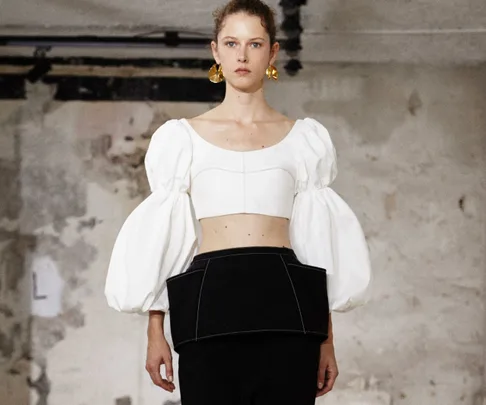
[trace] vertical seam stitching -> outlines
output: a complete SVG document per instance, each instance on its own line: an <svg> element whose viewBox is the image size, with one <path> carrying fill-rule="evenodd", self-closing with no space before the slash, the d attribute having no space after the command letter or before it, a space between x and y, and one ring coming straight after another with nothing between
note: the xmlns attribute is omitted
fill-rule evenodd
<svg viewBox="0 0 486 405"><path fill-rule="evenodd" d="M197 342L198 336L199 316L201 299L202 295L202 292L205 279L207 270L211 259L208 259L208 261L204 269L203 280L202 278L201 285L198 300L198 304L196 318L195 335L195 339Z"/></svg>
<svg viewBox="0 0 486 405"><path fill-rule="evenodd" d="M294 295L297 305L301 321L304 334L306 334L306 331L304 322L300 305L292 280L289 273L288 268L282 256L283 255L279 255L286 271L287 275L291 285Z"/></svg>
<svg viewBox="0 0 486 405"><path fill-rule="evenodd" d="M247 197L246 192L246 172L245 159L244 154L241 154L242 170L242 174L243 178L242 181L243 205L243 212L246 212L246 201Z"/></svg>

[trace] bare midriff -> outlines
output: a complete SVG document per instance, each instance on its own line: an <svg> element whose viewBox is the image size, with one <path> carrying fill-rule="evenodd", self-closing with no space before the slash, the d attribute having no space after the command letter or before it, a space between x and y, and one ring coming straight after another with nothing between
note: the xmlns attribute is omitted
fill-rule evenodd
<svg viewBox="0 0 486 405"><path fill-rule="evenodd" d="M200 221L202 233L202 238L198 253L238 247L261 246L274 246L291 248L289 233L289 220L285 218L256 214L234 214L222 216L203 218Z"/></svg>

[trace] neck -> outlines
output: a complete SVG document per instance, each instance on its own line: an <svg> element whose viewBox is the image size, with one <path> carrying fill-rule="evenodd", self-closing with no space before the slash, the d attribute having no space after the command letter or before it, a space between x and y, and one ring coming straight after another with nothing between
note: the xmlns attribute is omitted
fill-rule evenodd
<svg viewBox="0 0 486 405"><path fill-rule="evenodd" d="M272 109L267 102L264 96L263 86L261 86L254 91L241 91L227 84L226 89L225 97L220 106L226 117L246 125L255 121L264 120Z"/></svg>

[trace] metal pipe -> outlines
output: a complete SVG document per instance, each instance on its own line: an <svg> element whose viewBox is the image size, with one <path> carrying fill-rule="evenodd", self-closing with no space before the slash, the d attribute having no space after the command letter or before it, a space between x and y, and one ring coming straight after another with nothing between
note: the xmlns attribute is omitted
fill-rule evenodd
<svg viewBox="0 0 486 405"><path fill-rule="evenodd" d="M127 47L158 48L162 47L171 48L178 47L199 49L208 47L212 38L196 37L180 37L177 32L169 32L164 37L156 38L132 37L123 37L119 36L109 37L87 36L4 36L0 36L0 46L11 46L20 47L24 46L33 47L114 47Z"/></svg>
<svg viewBox="0 0 486 405"><path fill-rule="evenodd" d="M136 36L112 36L108 37L90 36L0 36L0 46L31 47L84 47L88 48L97 47L108 47L119 48L123 47L138 48L161 48L159 47L173 48L207 49L212 39L209 37L181 37L178 32L166 32L165 37L151 38ZM285 39L276 39L283 43Z"/></svg>

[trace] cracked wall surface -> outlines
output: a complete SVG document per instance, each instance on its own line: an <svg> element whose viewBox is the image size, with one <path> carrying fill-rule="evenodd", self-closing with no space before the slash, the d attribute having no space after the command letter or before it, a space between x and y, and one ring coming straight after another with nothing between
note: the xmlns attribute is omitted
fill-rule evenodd
<svg viewBox="0 0 486 405"><path fill-rule="evenodd" d="M278 109L294 118L312 115L328 127L338 152L339 177L333 187L348 201L362 222L370 247L375 277L372 302L348 314L334 314L335 341L340 373L335 390L317 404L430 404L451 405L480 403L483 393L485 334L484 288L486 259L485 245L486 167L485 68L439 68L398 65L320 65L309 66L293 79L282 75L278 82L267 85L268 100ZM50 405L115 404L119 405L178 404L177 393L170 395L151 385L145 371L145 317L117 313L107 307L103 294L105 274L114 239L125 217L149 193L142 162L152 132L168 118L196 116L211 106L191 103L53 102L53 88L40 84L30 85L26 101L0 101L0 403Z"/></svg>

